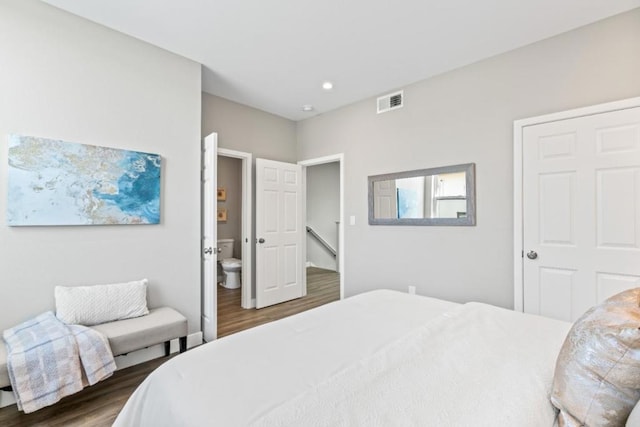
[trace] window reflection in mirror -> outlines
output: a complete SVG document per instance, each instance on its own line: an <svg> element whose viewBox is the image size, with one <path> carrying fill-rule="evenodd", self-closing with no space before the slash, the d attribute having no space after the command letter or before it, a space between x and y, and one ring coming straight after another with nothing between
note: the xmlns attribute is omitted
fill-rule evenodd
<svg viewBox="0 0 640 427"><path fill-rule="evenodd" d="M369 223L389 225L399 224L416 225L475 225L475 219L475 164L465 164L446 167L396 173L369 177Z"/></svg>

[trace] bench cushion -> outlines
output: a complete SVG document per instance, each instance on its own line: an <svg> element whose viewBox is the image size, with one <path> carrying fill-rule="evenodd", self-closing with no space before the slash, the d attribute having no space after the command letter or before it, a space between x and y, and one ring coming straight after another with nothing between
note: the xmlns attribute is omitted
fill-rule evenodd
<svg viewBox="0 0 640 427"><path fill-rule="evenodd" d="M10 385L10 380L8 375L7 366L7 358L6 347L3 339L0 336L0 388L5 387Z"/></svg>
<svg viewBox="0 0 640 427"><path fill-rule="evenodd" d="M187 319L174 309L166 307L149 310L149 315L91 326L91 327L107 336L114 356L121 355L180 337L186 337L188 332Z"/></svg>

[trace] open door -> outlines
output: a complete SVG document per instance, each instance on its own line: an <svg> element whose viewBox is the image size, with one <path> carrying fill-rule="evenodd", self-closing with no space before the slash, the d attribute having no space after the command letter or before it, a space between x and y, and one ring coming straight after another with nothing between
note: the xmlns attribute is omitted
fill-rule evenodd
<svg viewBox="0 0 640 427"><path fill-rule="evenodd" d="M303 209L302 167L298 165L256 158L256 308L261 308L297 298L303 296L303 260L305 232Z"/></svg>
<svg viewBox="0 0 640 427"><path fill-rule="evenodd" d="M217 339L217 235L217 223L215 213L215 197L217 186L217 134L213 133L205 137L203 145L202 172L202 269L201 277L202 285L202 313L201 318L204 340L208 342Z"/></svg>

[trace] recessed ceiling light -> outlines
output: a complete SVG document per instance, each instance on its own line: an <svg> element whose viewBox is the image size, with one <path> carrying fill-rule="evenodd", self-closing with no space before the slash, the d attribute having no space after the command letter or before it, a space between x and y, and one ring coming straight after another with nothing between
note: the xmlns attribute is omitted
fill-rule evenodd
<svg viewBox="0 0 640 427"><path fill-rule="evenodd" d="M323 89L328 91L332 89L333 89L333 83L329 81L326 81L322 83L322 87Z"/></svg>
<svg viewBox="0 0 640 427"><path fill-rule="evenodd" d="M302 111L306 112L310 112L313 111L314 107L312 105L308 104L302 106Z"/></svg>

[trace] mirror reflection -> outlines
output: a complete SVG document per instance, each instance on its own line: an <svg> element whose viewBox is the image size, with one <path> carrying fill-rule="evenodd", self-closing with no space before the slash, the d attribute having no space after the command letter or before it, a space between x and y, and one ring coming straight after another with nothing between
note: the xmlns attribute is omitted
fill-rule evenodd
<svg viewBox="0 0 640 427"><path fill-rule="evenodd" d="M374 225L378 224L391 225L397 224L416 225L475 225L475 191L474 164L465 164L439 168L435 168L373 176L369 177L369 223Z"/></svg>

